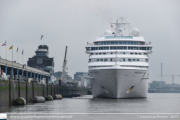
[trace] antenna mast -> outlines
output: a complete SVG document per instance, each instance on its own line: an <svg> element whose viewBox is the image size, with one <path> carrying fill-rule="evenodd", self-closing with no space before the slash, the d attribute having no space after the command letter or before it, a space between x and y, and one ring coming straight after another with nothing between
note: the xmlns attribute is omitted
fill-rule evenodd
<svg viewBox="0 0 180 120"><path fill-rule="evenodd" d="M115 24L116 26L115 31L116 29L116 36L119 36L119 32L121 32L121 36L125 35L124 34L124 28L125 24L131 24L129 23L124 23L124 18L125 18L127 17L122 17L118 19L120 19L122 19L122 22L120 23L118 23L118 20L117 18L116 23L112 23L110 24ZM119 28L121 27L122 29ZM120 26L121 24L122 26Z"/></svg>

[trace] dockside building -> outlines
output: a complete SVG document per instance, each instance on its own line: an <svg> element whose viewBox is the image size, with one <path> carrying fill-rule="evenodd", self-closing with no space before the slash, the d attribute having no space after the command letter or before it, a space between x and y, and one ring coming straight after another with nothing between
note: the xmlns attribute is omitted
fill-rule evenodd
<svg viewBox="0 0 180 120"><path fill-rule="evenodd" d="M52 75L54 75L54 59L49 57L49 49L47 45L39 45L37 50L35 52L35 56L34 56L27 61L27 65L31 67L37 68L48 72Z"/></svg>

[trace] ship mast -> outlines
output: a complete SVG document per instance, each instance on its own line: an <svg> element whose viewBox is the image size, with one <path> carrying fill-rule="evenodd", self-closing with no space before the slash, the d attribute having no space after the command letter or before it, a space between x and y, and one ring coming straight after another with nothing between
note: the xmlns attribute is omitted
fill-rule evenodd
<svg viewBox="0 0 180 120"><path fill-rule="evenodd" d="M124 37L124 28L125 24L129 24L131 23L126 23L124 22L124 18L125 18L127 17L123 17L119 18L121 21L120 23L117 18L116 23L112 23L110 24L115 24L116 28L115 26L116 33L115 36L120 36L120 32L122 37L123 35Z"/></svg>

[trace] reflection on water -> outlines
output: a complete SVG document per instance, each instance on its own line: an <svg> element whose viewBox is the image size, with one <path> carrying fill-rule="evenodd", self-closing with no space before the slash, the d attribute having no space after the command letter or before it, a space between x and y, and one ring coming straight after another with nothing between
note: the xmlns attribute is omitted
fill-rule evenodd
<svg viewBox="0 0 180 120"><path fill-rule="evenodd" d="M179 107L180 103L180 94L178 93L148 93L148 98L134 99L110 99L94 98L93 99L91 95L86 95L81 97L71 98L64 98L61 100L48 101L44 103L38 103L21 107L13 107L10 112L11 113L179 113L180 111Z"/></svg>

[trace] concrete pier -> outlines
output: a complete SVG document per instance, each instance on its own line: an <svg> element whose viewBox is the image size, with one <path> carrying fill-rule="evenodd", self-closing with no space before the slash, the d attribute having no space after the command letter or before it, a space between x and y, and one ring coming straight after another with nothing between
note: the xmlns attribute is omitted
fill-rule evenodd
<svg viewBox="0 0 180 120"><path fill-rule="evenodd" d="M67 95L78 93L80 93L80 95L87 95L89 89L83 88L68 87L57 85L51 85L39 84L28 82L21 82L23 81L18 82L17 80L0 80L0 112L7 111L13 106L15 105L15 100L20 97L24 98L26 100L26 104L32 104L35 96L41 96L45 98L45 97L49 95L54 96L57 94L63 95L61 96L64 97Z"/></svg>

